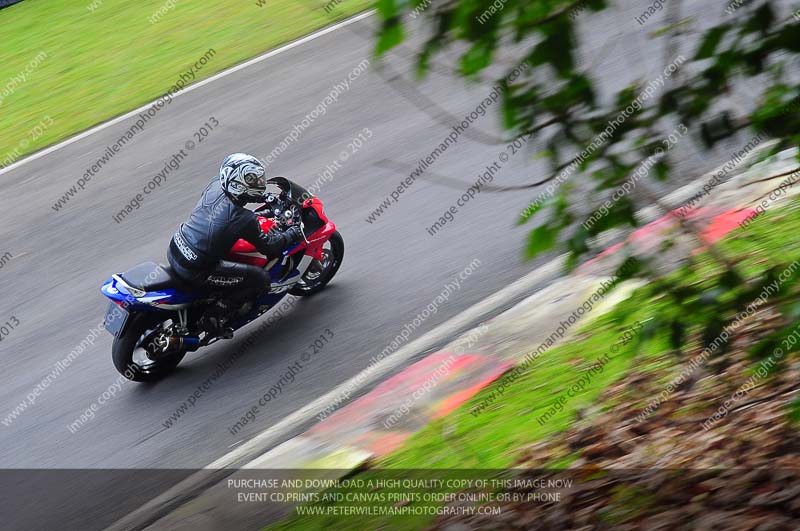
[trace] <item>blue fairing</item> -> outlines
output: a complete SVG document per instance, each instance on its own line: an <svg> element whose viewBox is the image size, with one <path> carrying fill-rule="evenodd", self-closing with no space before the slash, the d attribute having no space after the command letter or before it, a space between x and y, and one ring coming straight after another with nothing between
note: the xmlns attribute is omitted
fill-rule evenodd
<svg viewBox="0 0 800 531"><path fill-rule="evenodd" d="M188 304L197 300L199 296L182 292L172 289L150 292L140 297L133 296L126 287L113 278L107 281L101 286L101 293L110 299L123 305L129 312L146 311L174 311L176 305ZM256 301L250 314L244 318L230 324L235 330L250 322L269 309L273 307L286 296L286 292L280 293L267 293L263 295ZM280 273L273 268L269 273L274 277ZM299 275L299 271L293 270L289 277ZM166 308L159 308L159 305L169 306Z"/></svg>
<svg viewBox="0 0 800 531"><path fill-rule="evenodd" d="M284 264L279 260L272 268L268 270L271 280L275 284L281 284L296 276L300 275L299 269L294 268L289 274L284 276L283 273ZM282 252L283 256L285 256L301 244L295 246Z"/></svg>
<svg viewBox="0 0 800 531"><path fill-rule="evenodd" d="M160 291L148 292L143 297L136 297L130 293L126 287L113 278L106 281L101 288L101 292L107 297L112 300L124 304L130 311L160 311L159 307L152 304L177 305L192 303L198 297L172 289Z"/></svg>

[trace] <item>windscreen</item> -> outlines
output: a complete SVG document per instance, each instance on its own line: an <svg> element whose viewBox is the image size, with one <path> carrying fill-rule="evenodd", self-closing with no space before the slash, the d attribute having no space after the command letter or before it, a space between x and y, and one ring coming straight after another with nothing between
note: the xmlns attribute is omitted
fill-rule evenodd
<svg viewBox="0 0 800 531"><path fill-rule="evenodd" d="M315 196L299 184L284 177L275 177L268 180L268 185L271 184L279 187L282 191L290 193L291 201L301 207L304 200L314 197Z"/></svg>

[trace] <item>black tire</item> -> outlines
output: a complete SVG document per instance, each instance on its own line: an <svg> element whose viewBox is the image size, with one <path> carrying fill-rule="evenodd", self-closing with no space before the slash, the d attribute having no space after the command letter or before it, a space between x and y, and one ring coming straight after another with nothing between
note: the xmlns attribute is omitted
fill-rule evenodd
<svg viewBox="0 0 800 531"><path fill-rule="evenodd" d="M133 360L135 352L144 350L142 346L148 334L164 321L163 317L154 316L146 314L139 314L128 318L133 319L127 326L123 333L114 338L112 349L112 360L118 372L130 380L138 382L152 382L160 380L173 371L185 355L185 351L161 357L156 360L152 360L147 364L141 364Z"/></svg>
<svg viewBox="0 0 800 531"><path fill-rule="evenodd" d="M330 252L330 261L324 269L317 277L312 280L306 280L306 277L311 275L314 263L309 269L301 280L290 289L289 294L297 296L309 296L317 293L326 287L335 275L339 268L342 262L344 254L344 242L340 233L336 230L329 240L331 250L325 249L324 252Z"/></svg>

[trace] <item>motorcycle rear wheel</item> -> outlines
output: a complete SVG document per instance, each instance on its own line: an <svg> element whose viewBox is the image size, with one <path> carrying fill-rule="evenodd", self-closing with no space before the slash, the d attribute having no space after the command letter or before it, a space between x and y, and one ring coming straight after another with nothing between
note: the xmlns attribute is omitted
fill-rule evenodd
<svg viewBox="0 0 800 531"><path fill-rule="evenodd" d="M162 323L168 320L160 316L145 314L132 316L132 321L121 334L114 338L112 349L112 358L116 369L124 376L130 380L138 382L154 382L162 379L174 370L186 354L186 350L152 358L150 357L146 348L149 338Z"/></svg>

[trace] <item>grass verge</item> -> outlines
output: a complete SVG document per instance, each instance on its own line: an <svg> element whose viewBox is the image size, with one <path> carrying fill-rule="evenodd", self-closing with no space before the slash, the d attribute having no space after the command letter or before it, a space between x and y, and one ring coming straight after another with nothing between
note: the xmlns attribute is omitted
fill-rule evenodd
<svg viewBox="0 0 800 531"><path fill-rule="evenodd" d="M296 1L292 0L220 0L210 4L185 0L28 0L0 11L0 115L0 166L7 166L23 156L153 100L168 91L177 80L210 50L215 50L190 83L206 78L230 66L368 8L373 0L347 0L327 10L323 0Z"/></svg>

